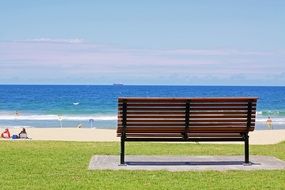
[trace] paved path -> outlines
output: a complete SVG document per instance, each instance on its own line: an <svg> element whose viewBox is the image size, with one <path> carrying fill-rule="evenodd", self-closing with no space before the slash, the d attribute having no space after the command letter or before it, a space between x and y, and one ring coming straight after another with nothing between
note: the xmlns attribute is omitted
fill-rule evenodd
<svg viewBox="0 0 285 190"><path fill-rule="evenodd" d="M251 165L244 165L243 161L244 157L242 156L126 156L126 161L127 165L123 166L119 166L119 156L101 155L94 155L89 164L89 170L103 170L107 169L114 170L157 170L180 171L212 170L222 171L227 170L275 170L273 169L285 170L285 161L280 160L274 157L268 156L249 156L252 163Z"/></svg>

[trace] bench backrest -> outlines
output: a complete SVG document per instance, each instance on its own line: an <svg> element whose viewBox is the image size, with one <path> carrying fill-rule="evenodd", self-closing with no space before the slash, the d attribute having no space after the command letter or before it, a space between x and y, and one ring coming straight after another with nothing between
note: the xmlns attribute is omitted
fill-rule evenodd
<svg viewBox="0 0 285 190"><path fill-rule="evenodd" d="M117 133L119 137L124 130L126 135L158 134L165 135L174 133L177 134L187 133L191 134L206 133L244 133L255 130L256 104L257 98L253 97L242 97L224 98L219 98L118 98L118 124Z"/></svg>

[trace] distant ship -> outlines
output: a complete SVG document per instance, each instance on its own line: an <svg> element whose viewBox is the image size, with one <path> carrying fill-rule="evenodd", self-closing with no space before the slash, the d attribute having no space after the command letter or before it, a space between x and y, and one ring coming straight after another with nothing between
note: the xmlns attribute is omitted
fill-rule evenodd
<svg viewBox="0 0 285 190"><path fill-rule="evenodd" d="M125 84L119 83L114 83L113 86L123 86Z"/></svg>

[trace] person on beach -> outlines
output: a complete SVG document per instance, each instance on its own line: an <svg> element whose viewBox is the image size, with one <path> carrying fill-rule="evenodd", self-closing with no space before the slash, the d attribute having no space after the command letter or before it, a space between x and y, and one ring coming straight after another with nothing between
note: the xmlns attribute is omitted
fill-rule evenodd
<svg viewBox="0 0 285 190"><path fill-rule="evenodd" d="M20 133L19 133L18 137L21 139L27 139L28 137L26 131L26 130L24 127Z"/></svg>
<svg viewBox="0 0 285 190"><path fill-rule="evenodd" d="M271 116L270 118L269 116L266 122L266 124L269 129L273 129L272 122Z"/></svg>
<svg viewBox="0 0 285 190"><path fill-rule="evenodd" d="M5 130L1 135L2 138L10 138L11 136L10 137L10 132L8 128L5 129Z"/></svg>

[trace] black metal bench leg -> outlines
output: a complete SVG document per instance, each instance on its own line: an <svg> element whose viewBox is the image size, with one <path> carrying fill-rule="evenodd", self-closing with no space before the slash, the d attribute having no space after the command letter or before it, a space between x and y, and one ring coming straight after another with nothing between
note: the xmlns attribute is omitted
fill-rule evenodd
<svg viewBox="0 0 285 190"><path fill-rule="evenodd" d="M245 134L244 137L244 143L245 157L245 164L250 164L249 159L249 138L248 134Z"/></svg>
<svg viewBox="0 0 285 190"><path fill-rule="evenodd" d="M120 165L125 165L125 139L123 134L122 133L121 140L121 145L120 160Z"/></svg>

